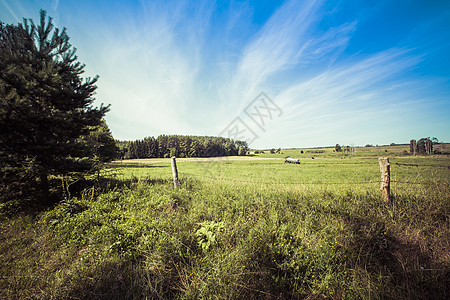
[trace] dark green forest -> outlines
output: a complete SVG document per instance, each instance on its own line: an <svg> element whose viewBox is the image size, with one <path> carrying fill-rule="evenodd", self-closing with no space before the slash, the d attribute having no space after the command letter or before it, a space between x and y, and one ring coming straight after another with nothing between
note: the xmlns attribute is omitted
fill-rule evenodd
<svg viewBox="0 0 450 300"><path fill-rule="evenodd" d="M222 137L200 136L161 135L156 138L152 137L147 137L142 140L130 141L117 141L117 145L120 149L119 154L119 158L124 159L153 158L165 158L174 156L179 157L209 157L228 156L245 155L249 150L247 142Z"/></svg>

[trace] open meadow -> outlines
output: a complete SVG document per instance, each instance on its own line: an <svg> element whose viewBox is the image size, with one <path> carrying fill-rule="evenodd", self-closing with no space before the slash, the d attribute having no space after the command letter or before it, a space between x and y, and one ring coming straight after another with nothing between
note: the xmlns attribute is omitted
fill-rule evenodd
<svg viewBox="0 0 450 300"><path fill-rule="evenodd" d="M170 159L114 161L100 179L88 183L72 182L67 191L66 200L56 206L34 214L11 217L3 215L0 230L1 247L0 298L25 298L166 299L242 299L449 299L450 292L450 158L446 156L400 156L406 146L396 146L388 150L363 148L352 157L332 152L315 153L297 150L282 150L282 154L260 154L248 157L226 157L219 159L177 159L181 188L173 189ZM391 204L384 204L381 197L378 158L380 154L389 155L391 164ZM300 157L300 165L284 163L284 156Z"/></svg>
<svg viewBox="0 0 450 300"><path fill-rule="evenodd" d="M181 299L308 299L394 299L450 300L450 54L450 1L204 1L62 1L0 0L0 299Z"/></svg>

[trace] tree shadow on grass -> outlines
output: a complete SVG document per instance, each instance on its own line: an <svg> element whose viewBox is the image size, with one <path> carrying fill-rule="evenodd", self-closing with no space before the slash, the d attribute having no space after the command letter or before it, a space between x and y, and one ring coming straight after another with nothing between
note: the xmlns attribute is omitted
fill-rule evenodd
<svg viewBox="0 0 450 300"><path fill-rule="evenodd" d="M131 188L134 183L142 182L150 186L163 185L168 186L173 186L173 179L167 179L151 178L141 179L137 177L133 177L128 179L121 179L115 176L102 176L95 178L79 178L71 181L67 184L62 182L61 178L53 178L49 180L50 188L48 195L43 199L39 189L33 186L27 188L26 193L19 194L11 196L11 200L3 201L0 213L0 219L20 215L36 216L42 212L52 208L66 198L81 198L86 191L94 189L95 195L97 195L119 189L127 188ZM187 178L185 181L188 182Z"/></svg>
<svg viewBox="0 0 450 300"><path fill-rule="evenodd" d="M135 261L135 258L128 258L120 256L116 256L107 259L93 268L84 269L68 280L65 298L72 299L166 299L176 299L180 292L176 288L178 277L170 274L159 274L151 270L147 269L140 263Z"/></svg>
<svg viewBox="0 0 450 300"><path fill-rule="evenodd" d="M172 179L148 178L143 179L136 177L126 179L122 179L112 176L107 176L94 179L85 179L72 183L69 187L69 192L72 197L81 197L83 192L84 192L88 189L94 188L97 194L106 193L114 190L127 188L131 188L133 184L135 184L139 182L144 183L150 186L163 185L172 186L173 184Z"/></svg>
<svg viewBox="0 0 450 300"><path fill-rule="evenodd" d="M444 217L442 205L429 206L430 201L419 197L411 204L402 211L403 216L401 220L396 218L390 221L388 216L383 216L378 214L388 214L388 211L380 212L377 207L375 212L341 207L339 204L333 205L335 194L328 194L326 201L317 203L312 201L308 209L313 210L320 215L328 215L344 226L336 238L341 248L347 255L341 262L353 275L353 282L345 283L351 289L367 292L366 296L383 299L450 299L450 269L446 259L440 259L438 255L444 255L449 253L448 245L450 241L446 227L447 222ZM304 210L304 201L293 201L289 203L291 210ZM372 203L381 201L378 197L366 195L363 200ZM418 224L425 224L426 228L422 229L420 235L415 233ZM405 214L411 218L422 218L419 220L407 220ZM349 195L345 201L351 201L353 196ZM393 201L407 201L397 198ZM324 227L319 224L318 230ZM390 208L386 206L382 210Z"/></svg>
<svg viewBox="0 0 450 300"><path fill-rule="evenodd" d="M137 299L142 298L141 291L137 282L137 274L134 273L132 268L129 264L118 261L107 261L103 263L84 274L81 274L71 282L72 287L69 287L68 298L79 299Z"/></svg>
<svg viewBox="0 0 450 300"><path fill-rule="evenodd" d="M106 167L113 169L118 168L157 168L171 168L171 166L169 165L153 165L139 164L135 163L133 164L117 163L113 163L115 164L110 164Z"/></svg>
<svg viewBox="0 0 450 300"><path fill-rule="evenodd" d="M384 223L359 217L347 215L344 219L347 225L347 231L351 237L346 244L356 263L353 269L366 270L370 275L370 280L375 282L377 290L373 292L383 299L450 299L450 270L432 259L429 252L423 249L418 241L414 241L408 236L401 237L395 236L387 230Z"/></svg>

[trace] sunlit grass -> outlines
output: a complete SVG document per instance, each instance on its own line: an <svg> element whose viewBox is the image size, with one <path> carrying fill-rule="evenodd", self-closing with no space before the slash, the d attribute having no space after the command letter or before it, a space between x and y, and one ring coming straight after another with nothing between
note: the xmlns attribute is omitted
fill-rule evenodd
<svg viewBox="0 0 450 300"><path fill-rule="evenodd" d="M3 220L1 224L1 295L5 298L162 298L197 299L201 298L366 299L446 299L448 295L448 270L450 266L449 185L449 159L445 157L424 158L398 157L391 159L393 204L384 206L379 189L380 174L377 157L326 157L319 159L303 158L300 165L284 164L284 159L236 161L178 161L181 188L174 190L170 162L147 161L143 165L105 170L109 177L109 189L92 188L35 217L18 217ZM419 167L399 165L395 163L424 165Z"/></svg>

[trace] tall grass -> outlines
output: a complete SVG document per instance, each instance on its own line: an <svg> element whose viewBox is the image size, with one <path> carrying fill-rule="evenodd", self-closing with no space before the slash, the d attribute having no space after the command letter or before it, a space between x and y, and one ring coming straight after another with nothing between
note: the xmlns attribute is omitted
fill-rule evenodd
<svg viewBox="0 0 450 300"><path fill-rule="evenodd" d="M379 191L379 171L376 158L345 160L328 158L321 161L313 160L304 161L300 166L283 164L283 160L224 162L178 163L182 187L174 191L171 183L170 165L166 163L149 164L146 168L128 168L116 170L115 181L122 184L105 190L93 187L34 217L27 216L4 219L1 224L1 248L0 295L4 298L75 298L118 299L134 298L189 299L209 298L294 299L448 299L450 295L450 229L449 216L450 200L449 169L443 168L396 166L393 159L392 176L399 183L393 183L393 204L384 205ZM415 163L443 166L448 160L423 158ZM409 163L408 159L397 158L398 162Z"/></svg>

